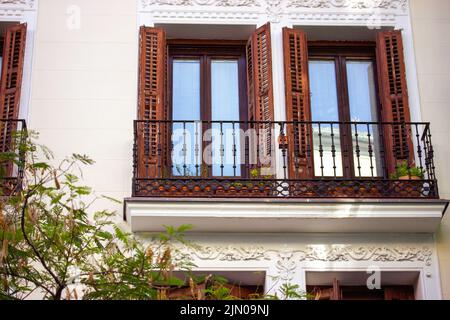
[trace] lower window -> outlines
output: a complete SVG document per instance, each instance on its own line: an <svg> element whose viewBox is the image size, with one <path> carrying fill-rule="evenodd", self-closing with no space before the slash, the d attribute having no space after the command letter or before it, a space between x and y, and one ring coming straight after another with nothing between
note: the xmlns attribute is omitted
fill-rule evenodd
<svg viewBox="0 0 450 320"><path fill-rule="evenodd" d="M419 276L419 272L404 272L381 272L377 275L369 274L365 272L307 272L306 279L308 297L312 300L416 300L416 289Z"/></svg>

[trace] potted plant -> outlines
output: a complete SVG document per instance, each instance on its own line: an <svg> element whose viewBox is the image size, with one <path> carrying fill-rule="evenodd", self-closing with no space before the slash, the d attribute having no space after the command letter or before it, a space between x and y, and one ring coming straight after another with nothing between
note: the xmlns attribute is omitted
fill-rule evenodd
<svg viewBox="0 0 450 320"><path fill-rule="evenodd" d="M423 180L424 178L424 173L422 169L415 166L411 166L410 168L407 161L402 161L397 167L395 172L390 176L391 180Z"/></svg>

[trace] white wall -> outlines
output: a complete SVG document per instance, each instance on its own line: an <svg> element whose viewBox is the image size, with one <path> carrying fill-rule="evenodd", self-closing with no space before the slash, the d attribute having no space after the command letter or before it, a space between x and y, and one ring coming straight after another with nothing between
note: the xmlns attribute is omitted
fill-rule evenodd
<svg viewBox="0 0 450 320"><path fill-rule="evenodd" d="M411 0L411 11L419 82L421 105L423 120L431 122L433 144L435 148L436 166L441 198L450 199L450 167L448 163L450 156L450 149L449 145L450 137L450 64L449 54L450 50L450 0ZM450 299L450 214L448 211L437 237L441 271L443 295L445 299Z"/></svg>
<svg viewBox="0 0 450 320"><path fill-rule="evenodd" d="M75 153L87 154L95 160L96 164L85 171L85 182L99 193L121 199L131 194L133 123L136 113L138 37L136 30L136 0L40 0L38 11L38 28L35 40L35 51L33 71L31 107L28 119L29 127L40 132L41 142L51 148L59 158ZM113 208L121 211L122 206L118 205ZM76 26L78 19L81 25Z"/></svg>
<svg viewBox="0 0 450 320"><path fill-rule="evenodd" d="M278 1L260 0L267 5L258 7L240 7L234 14L226 7L216 7L216 14L211 15L205 10L197 15L188 10L181 10L171 18L170 9L153 12L142 10L138 19L137 0L39 0L37 31L35 35L31 99L28 118L29 127L41 132L41 141L55 151L56 155L60 158L75 152L87 154L97 161L93 167L85 171L85 182L100 193L120 199L131 195L133 126L136 113L137 82L138 25L147 22L152 23L152 14L158 23L190 23L201 20L205 23L223 23L231 20L236 24L261 24L270 19L273 23L273 30L279 30L282 25L303 25L332 24L364 25L367 16L363 14L352 14L350 9L334 9L319 15L311 14L316 9L306 10L304 14L295 9L284 7L279 10L270 4ZM447 164L450 153L447 143L449 139L450 99L450 63L447 57L450 48L450 0L410 0L412 13L423 120L431 121L437 158L437 168L442 197L450 198L450 169ZM439 237L440 256L444 297L450 299L450 224L447 217ZM78 9L80 10L80 28L71 29L70 26ZM399 23L393 15L386 14L382 24L389 25ZM410 26L407 14L402 13L403 25ZM283 101L283 92L278 92L276 99L281 106ZM280 38L275 36L274 48L280 48ZM415 79L415 68L408 68L413 75L409 74L409 79ZM417 96L414 82L410 89L413 96ZM122 205L108 205L120 212ZM278 67L282 66L279 58L275 57ZM408 58L408 65L414 65L413 59ZM283 81L281 77L277 87L281 87Z"/></svg>

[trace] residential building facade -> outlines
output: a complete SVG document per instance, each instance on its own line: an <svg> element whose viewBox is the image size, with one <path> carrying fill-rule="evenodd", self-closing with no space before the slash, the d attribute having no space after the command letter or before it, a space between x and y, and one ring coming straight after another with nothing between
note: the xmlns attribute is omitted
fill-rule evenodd
<svg viewBox="0 0 450 320"><path fill-rule="evenodd" d="M450 74L446 53L450 39L450 8L447 0L92 0L0 0L0 22L3 47L0 101L2 109L2 146L7 146L10 132L26 121L27 127L40 132L40 141L61 157L77 152L90 155L97 163L84 173L85 180L96 192L125 201L122 207L103 200L96 205L119 211L118 220L145 239L147 233L163 231L163 225L194 225L188 237L200 245L201 249L180 248L180 254L196 263L196 272L221 274L239 285L274 293L285 283L296 284L320 299L450 299L450 232L445 214L450 196L450 174L446 165L449 111L445 104L450 102L446 81ZM366 285L380 280L381 290L369 290ZM19 174L11 167L11 176Z"/></svg>

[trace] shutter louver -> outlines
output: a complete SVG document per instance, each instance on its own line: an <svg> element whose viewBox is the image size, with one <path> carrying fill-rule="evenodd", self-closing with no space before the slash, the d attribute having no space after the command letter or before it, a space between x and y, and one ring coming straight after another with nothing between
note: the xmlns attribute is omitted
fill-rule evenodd
<svg viewBox="0 0 450 320"><path fill-rule="evenodd" d="M308 72L308 46L306 33L300 30L284 28L283 33L284 61L285 83L286 111L287 121L295 123L288 126L289 175L291 179L311 178L313 174L312 139L312 134L311 125L307 124L294 124L300 122L306 122L311 121L310 96Z"/></svg>
<svg viewBox="0 0 450 320"><path fill-rule="evenodd" d="M274 121L273 93L272 70L270 23L269 23L256 30L250 38L247 45L247 64L248 82L249 104L249 121ZM263 164L268 165L268 160L272 158L272 125L269 123L259 125L256 129L260 131L259 138L260 147L259 156L265 159Z"/></svg>
<svg viewBox="0 0 450 320"><path fill-rule="evenodd" d="M0 98L1 112L0 118L5 120L18 119L20 102L22 80L25 50L27 26L26 24L19 24L7 28L5 34L1 78ZM8 151L12 142L12 132L17 128L17 123L1 122L0 139L0 152Z"/></svg>
<svg viewBox="0 0 450 320"><path fill-rule="evenodd" d="M413 288L409 286L400 286L396 287L386 287L384 290L385 297L383 298L386 300L415 300L415 297Z"/></svg>
<svg viewBox="0 0 450 320"><path fill-rule="evenodd" d="M336 279L333 279L333 286L329 288L323 289L319 289L315 290L315 300L342 300L342 292L340 286L340 281Z"/></svg>
<svg viewBox="0 0 450 320"><path fill-rule="evenodd" d="M410 122L410 116L405 65L403 53L403 44L401 31L379 31L377 38L377 60L379 72L380 91L380 95L382 107L382 122L390 122L405 123ZM395 125L393 126L387 126L384 131L385 139L385 148L387 159L388 174L394 172L397 165L401 162L406 161L413 166L414 156L410 128L404 125Z"/></svg>
<svg viewBox="0 0 450 320"><path fill-rule="evenodd" d="M141 27L140 32L140 54L139 77L139 99L138 114L139 120L164 120L166 115L165 106L165 79L166 69L165 62L166 54L165 35L162 29L146 27ZM138 154L139 168L138 173L140 177L161 177L164 169L165 161L165 150L164 141L167 130L167 124L155 123L143 123L139 131L140 137L139 136Z"/></svg>

